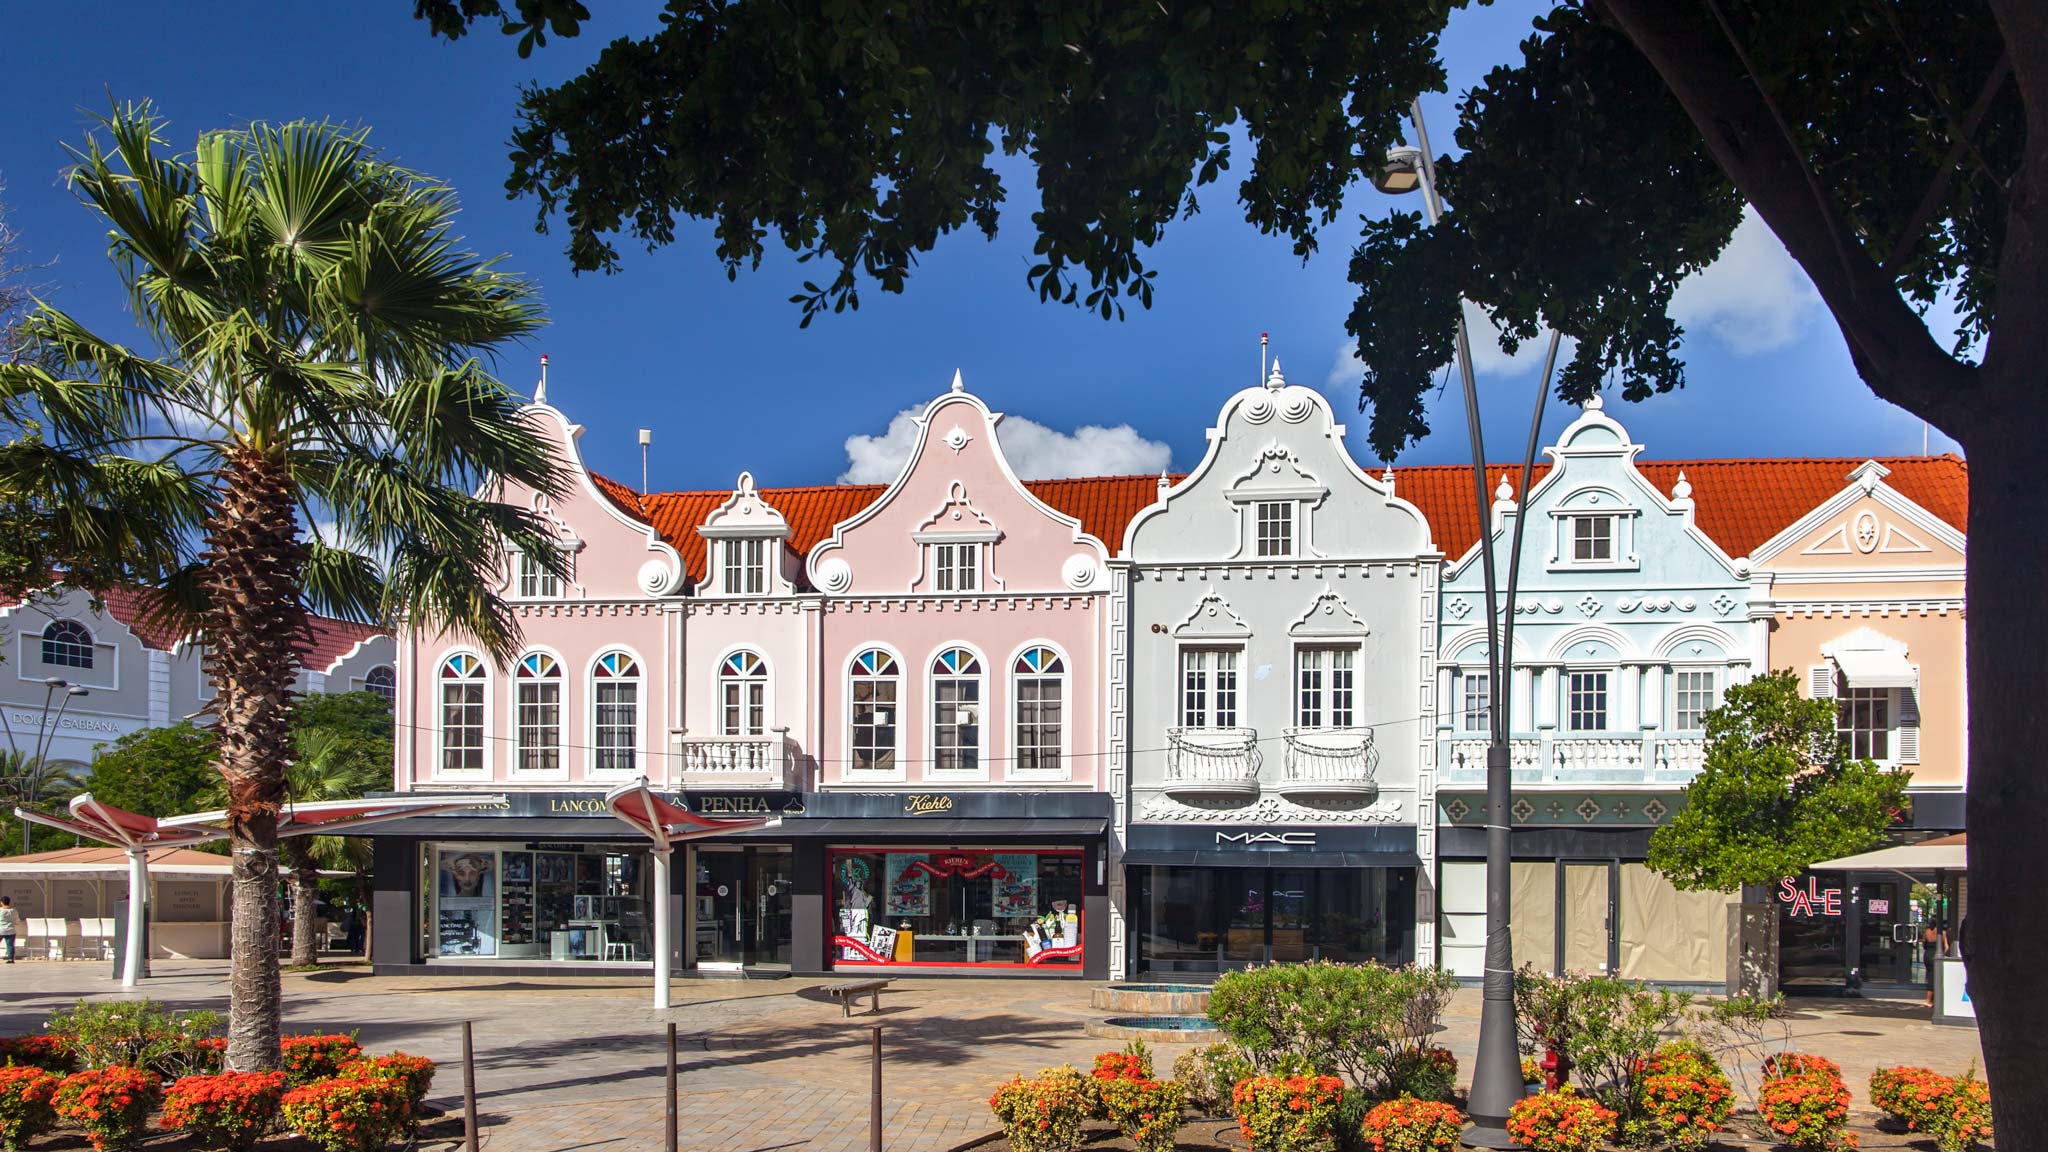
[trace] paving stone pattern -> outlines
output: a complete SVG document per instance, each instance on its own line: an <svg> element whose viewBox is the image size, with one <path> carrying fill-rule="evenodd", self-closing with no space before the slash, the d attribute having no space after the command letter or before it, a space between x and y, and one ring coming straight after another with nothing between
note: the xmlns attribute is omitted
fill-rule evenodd
<svg viewBox="0 0 2048 1152"><path fill-rule="evenodd" d="M473 1022L484 1146L494 1152L649 1152L662 1148L664 1023L678 1024L683 1148L698 1152L860 1152L868 1146L870 1025L884 1027L884 1123L888 1152L943 1152L993 1130L987 1095L1010 1075L1066 1062L1085 1068L1095 1053L1116 1045L1084 1035L1090 984L1072 981L903 979L883 995L883 1012L846 1020L815 979L677 981L673 1010L653 1012L649 980L613 978L372 977L361 967L284 976L288 1027L294 1031L354 1030L372 1050L402 1049L442 1062L432 1098L444 1107L460 1108L460 1023ZM1869 1068L1908 1061L1955 1073L1981 1058L1974 1030L1931 1026L1915 1001L1802 1001L1795 1027L1796 1045L1840 1062L1861 1103ZM50 1012L80 998L120 996L103 963L33 962L0 969L0 1035L36 1031ZM226 970L224 962L160 962L142 993L175 1006L225 1009ZM1476 1046L1479 995L1460 990L1447 1015L1443 1041L1467 1065ZM1161 1043L1154 1051L1163 1073L1186 1046Z"/></svg>

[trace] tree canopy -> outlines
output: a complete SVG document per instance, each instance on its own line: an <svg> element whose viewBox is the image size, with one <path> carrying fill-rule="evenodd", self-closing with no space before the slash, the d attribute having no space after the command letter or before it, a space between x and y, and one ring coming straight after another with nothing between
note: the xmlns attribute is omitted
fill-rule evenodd
<svg viewBox="0 0 2048 1152"><path fill-rule="evenodd" d="M1683 890L1722 890L1767 883L1800 873L1815 862L1870 850L1905 812L1910 774L1902 768L1883 768L1868 760L1851 760L1839 735L1834 702L1802 698L1794 672L1783 669L1728 688L1723 704L1705 714L1705 766L1684 789L1686 804L1651 836L1647 863Z"/></svg>

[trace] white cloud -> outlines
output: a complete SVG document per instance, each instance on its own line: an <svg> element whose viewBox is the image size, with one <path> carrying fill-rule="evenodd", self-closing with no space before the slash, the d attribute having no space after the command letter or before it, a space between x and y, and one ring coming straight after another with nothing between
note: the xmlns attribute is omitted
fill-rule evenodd
<svg viewBox="0 0 2048 1152"><path fill-rule="evenodd" d="M1713 264L1687 278L1675 292L1668 313L1692 334L1707 333L1738 355L1751 356L1781 348L1797 340L1822 308L1817 291L1772 231L1748 207L1728 246Z"/></svg>
<svg viewBox="0 0 2048 1152"><path fill-rule="evenodd" d="M1068 434L1022 417L1009 416L998 430L1002 449L1020 478L1030 480L1072 477L1155 473L1169 468L1172 452L1165 442L1147 440L1128 424L1111 427L1085 425ZM915 418L922 409L906 409L896 414L880 435L853 435L844 441L849 465L837 482L853 484L888 483L897 477L916 442Z"/></svg>
<svg viewBox="0 0 2048 1152"><path fill-rule="evenodd" d="M1503 347L1492 321L1481 308L1467 300L1464 307L1475 374L1482 377L1510 378L1541 369L1548 346L1548 329L1543 330L1536 339L1522 341L1515 353L1509 354ZM1338 347L1334 364L1326 380L1327 387L1334 389L1356 389L1362 378L1363 366L1356 358L1357 344L1355 340L1347 340ZM1559 364L1569 362L1577 343L1568 339L1560 345Z"/></svg>

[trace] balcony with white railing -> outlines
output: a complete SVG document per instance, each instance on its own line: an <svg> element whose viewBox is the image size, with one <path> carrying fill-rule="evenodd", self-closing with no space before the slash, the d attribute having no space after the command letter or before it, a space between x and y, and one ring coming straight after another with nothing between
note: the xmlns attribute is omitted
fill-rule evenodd
<svg viewBox="0 0 2048 1152"><path fill-rule="evenodd" d="M1639 734L1560 734L1548 736L1516 736L1510 740L1510 765L1517 784L1562 783L1682 783L1698 773L1704 761L1704 742L1697 736L1661 736L1652 731ZM1442 768L1442 784L1484 783L1486 740L1469 738L1449 740Z"/></svg>
<svg viewBox="0 0 2048 1152"><path fill-rule="evenodd" d="M678 742L680 785L686 789L794 791L799 789L794 751L786 737L779 732L763 736L681 737Z"/></svg>
<svg viewBox="0 0 2048 1152"><path fill-rule="evenodd" d="M1262 763L1256 730L1248 728L1168 728L1165 790L1175 795L1205 797L1254 796L1259 792L1259 774Z"/></svg>
<svg viewBox="0 0 2048 1152"><path fill-rule="evenodd" d="M1378 791L1374 776L1377 758L1371 728L1326 729L1290 728L1285 731L1286 755L1279 791L1286 795L1342 799L1364 798Z"/></svg>

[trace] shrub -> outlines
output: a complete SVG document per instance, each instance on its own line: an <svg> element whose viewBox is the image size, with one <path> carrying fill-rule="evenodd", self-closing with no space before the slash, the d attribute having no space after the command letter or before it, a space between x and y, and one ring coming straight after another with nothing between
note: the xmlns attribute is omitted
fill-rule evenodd
<svg viewBox="0 0 2048 1152"><path fill-rule="evenodd" d="M1766 1080L1759 1093L1759 1110L1775 1138L1783 1144L1803 1152L1825 1152L1858 1146L1855 1136L1845 1131L1850 1094L1844 1082L1821 1071L1808 1071Z"/></svg>
<svg viewBox="0 0 2048 1152"><path fill-rule="evenodd" d="M1450 1098L1456 1087L1458 1067L1455 1055L1443 1047L1426 1046L1401 1050L1390 1062L1387 1077L1390 1092L1427 1101L1442 1101Z"/></svg>
<svg viewBox="0 0 2048 1152"><path fill-rule="evenodd" d="M1403 1097L1376 1105L1365 1117L1362 1130L1366 1143L1376 1152L1447 1152L1458 1147L1462 1129L1462 1117L1457 1109L1446 1103Z"/></svg>
<svg viewBox="0 0 2048 1152"><path fill-rule="evenodd" d="M1784 1052L1771 1055L1764 1060L1761 1067L1762 1074L1767 1080L1784 1078L1806 1074L1818 1074L1840 1081L1844 1080L1840 1068L1833 1062L1821 1056L1794 1052Z"/></svg>
<svg viewBox="0 0 2048 1152"><path fill-rule="evenodd" d="M282 1098L281 1110L287 1124L325 1152L379 1152L400 1139L411 1119L404 1088L391 1079L333 1078L294 1088Z"/></svg>
<svg viewBox="0 0 2048 1152"><path fill-rule="evenodd" d="M1901 1066L1873 1071L1870 1078L1869 1098L1872 1105L1885 1115L1910 1130L1923 1131L1928 1129L1934 1105L1948 1090L1949 1079L1925 1067Z"/></svg>
<svg viewBox="0 0 2048 1152"><path fill-rule="evenodd" d="M282 1065L291 1086L298 1087L338 1076L345 1065L352 1063L362 1056L361 1045L349 1034L287 1035L281 1039Z"/></svg>
<svg viewBox="0 0 2048 1152"><path fill-rule="evenodd" d="M1704 1147L1711 1136L1726 1126L1733 1109L1734 1090L1728 1079L1710 1066L1703 1069L1688 1061L1684 1066L1672 1070L1651 1073L1642 1078L1638 1086L1642 1113L1658 1127L1667 1142L1681 1150L1696 1150Z"/></svg>
<svg viewBox="0 0 2048 1152"><path fill-rule="evenodd" d="M1509 1133L1532 1152L1594 1152L1615 1129L1617 1113L1567 1087L1557 1091L1524 1098L1512 1107L1507 1125Z"/></svg>
<svg viewBox="0 0 2048 1152"><path fill-rule="evenodd" d="M1525 1084L1540 1084L1546 1081L1546 1073L1539 1059L1525 1055L1520 1062L1521 1075Z"/></svg>
<svg viewBox="0 0 2048 1152"><path fill-rule="evenodd" d="M117 1066L77 1072L60 1081L52 1100L57 1115L84 1130L95 1149L105 1152L117 1152L137 1146L145 1133L147 1120L161 1092L161 1082L155 1075L134 1067Z"/></svg>
<svg viewBox="0 0 2048 1152"><path fill-rule="evenodd" d="M285 1075L278 1072L227 1072L218 1074L189 1076L176 1081L166 1093L158 1125L167 1130L180 1130L191 1134L203 1147L242 1152L252 1148L270 1131L278 1116L286 1085Z"/></svg>
<svg viewBox="0 0 2048 1152"><path fill-rule="evenodd" d="M176 1076L191 1070L199 1052L199 1043L219 1029L219 1015L210 1011L174 1012L153 1001L147 999L131 1001L79 1001L70 1011L54 1014L47 1024L48 1034L61 1044L80 1069L89 1070L123 1067L146 1069Z"/></svg>
<svg viewBox="0 0 2048 1152"><path fill-rule="evenodd" d="M1117 1077L1096 1080L1095 1088L1105 1115L1140 1152L1172 1152L1176 1145L1185 1105L1185 1094L1182 1085L1145 1078Z"/></svg>
<svg viewBox="0 0 2048 1152"><path fill-rule="evenodd" d="M1576 1077L1579 1087L1615 1113L1625 1138L1633 1143L1648 1124L1639 1109L1637 1083L1666 1032L1683 1016L1690 1003L1690 996L1616 978L1570 973L1556 978L1526 967L1516 974L1516 996L1520 1045L1525 1052L1555 1051L1560 1058L1559 1079L1566 1082Z"/></svg>
<svg viewBox="0 0 2048 1152"><path fill-rule="evenodd" d="M398 1084L405 1092L408 1104L409 1130L416 1129L423 1110L426 1095L430 1088L438 1066L428 1058L398 1052L384 1056L359 1060L345 1066L341 1074L344 1078L365 1079L384 1079Z"/></svg>
<svg viewBox="0 0 2048 1152"><path fill-rule="evenodd" d="M62 1076L76 1070L76 1065L64 1038L52 1035L33 1035L0 1039L0 1065L27 1066Z"/></svg>
<svg viewBox="0 0 2048 1152"><path fill-rule="evenodd" d="M1441 969L1412 966L1394 970L1372 963L1354 965L1319 961L1310 963L1258 966L1222 975L1211 992L1209 1016L1247 1054L1259 1072L1268 1075L1312 1069L1340 1071L1354 1083L1366 1087L1381 1079L1394 1052L1429 1042L1455 980Z"/></svg>
<svg viewBox="0 0 2048 1152"><path fill-rule="evenodd" d="M1249 1144L1260 1152L1304 1152L1324 1146L1331 1138L1336 1111L1343 1093L1343 1082L1335 1076L1252 1077L1234 1085L1232 1100L1240 1131Z"/></svg>
<svg viewBox="0 0 2048 1152"><path fill-rule="evenodd" d="M1967 1152L1981 1146L1983 1140L1992 1134L1992 1119L1988 1087L1976 1077L1974 1063L1964 1076L1948 1081L1948 1091L1934 1110L1927 1129L1934 1135L1939 1152Z"/></svg>
<svg viewBox="0 0 2048 1152"><path fill-rule="evenodd" d="M1227 1043L1218 1043L1184 1053L1173 1064L1173 1077L1185 1090L1187 1103L1207 1115L1222 1115L1231 1102L1231 1092L1236 1083L1255 1074L1251 1061L1243 1051Z"/></svg>
<svg viewBox="0 0 2048 1152"><path fill-rule="evenodd" d="M8 1152L18 1152L27 1142L52 1128L56 1118L51 1102L60 1080L54 1074L37 1067L22 1065L0 1068L0 1148Z"/></svg>
<svg viewBox="0 0 2048 1152"><path fill-rule="evenodd" d="M989 1101L1014 1152L1066 1152L1079 1144L1083 1125L1091 1106L1088 1081L1069 1067L1042 1070L1035 1079L1015 1078L998 1089Z"/></svg>

